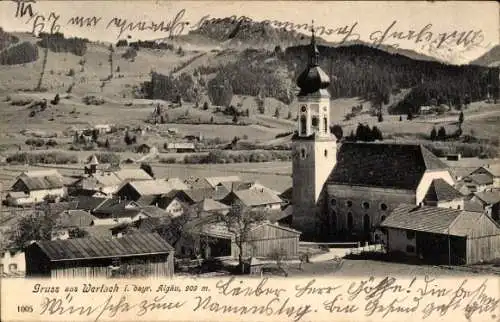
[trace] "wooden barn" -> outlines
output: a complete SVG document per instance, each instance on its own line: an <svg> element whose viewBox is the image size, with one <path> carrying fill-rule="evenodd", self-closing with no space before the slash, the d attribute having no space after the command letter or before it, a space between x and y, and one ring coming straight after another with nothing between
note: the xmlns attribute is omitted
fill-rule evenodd
<svg viewBox="0 0 500 322"><path fill-rule="evenodd" d="M298 256L299 240L301 233L291 228L281 226L277 224L266 221L258 224L248 232L248 237L243 247L243 257L248 257L267 258L275 251L281 251L285 257L290 258ZM238 258L239 254L239 249L236 242L236 237L234 233L229 232L225 224L221 222L204 225L201 234L211 238L212 242L208 245L199 246L204 257L229 257ZM181 252L187 252L192 254L192 250L188 249L187 245L183 245Z"/></svg>
<svg viewBox="0 0 500 322"><path fill-rule="evenodd" d="M442 265L460 265L491 261L500 258L500 226L485 212L472 212L460 210L425 206L401 205L394 210L381 224L387 235L387 248L389 252L399 252L411 256L418 257L428 263Z"/></svg>
<svg viewBox="0 0 500 322"><path fill-rule="evenodd" d="M99 237L83 238L49 241L39 241L28 246L25 252L26 264L26 276L31 277L74 278L138 277L148 276L154 278L171 277L174 273L174 249L157 234L141 233L135 233L119 238Z"/></svg>

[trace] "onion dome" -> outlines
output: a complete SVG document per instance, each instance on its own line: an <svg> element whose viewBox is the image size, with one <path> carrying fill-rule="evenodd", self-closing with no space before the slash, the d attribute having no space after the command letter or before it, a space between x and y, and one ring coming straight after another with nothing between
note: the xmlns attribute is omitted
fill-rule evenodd
<svg viewBox="0 0 500 322"><path fill-rule="evenodd" d="M327 74L323 71L319 65L319 51L316 45L315 37L314 32L314 28L312 28L312 34L310 46L309 51L309 62L307 67L299 76L296 83L300 89L299 97L300 96L311 94L328 87L330 83L330 80Z"/></svg>

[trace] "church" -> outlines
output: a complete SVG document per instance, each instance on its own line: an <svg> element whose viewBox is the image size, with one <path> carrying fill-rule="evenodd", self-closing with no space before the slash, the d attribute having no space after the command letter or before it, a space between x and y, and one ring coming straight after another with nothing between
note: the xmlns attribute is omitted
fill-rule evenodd
<svg viewBox="0 0 500 322"><path fill-rule="evenodd" d="M374 231L393 209L403 203L418 205L425 204L429 189L434 189L438 180L440 187L445 186L447 190L453 189L454 181L446 164L421 145L414 144L350 142L338 143L336 137L330 133L330 109L336 107L331 105L330 95L327 89L330 83L329 77L319 66L320 53L317 47L313 31L309 50L308 65L296 80L300 90L295 104L298 111L297 129L292 140L292 173L293 180L291 204L293 208L292 227L302 232L304 240L338 241L342 240L363 241L373 240Z"/></svg>

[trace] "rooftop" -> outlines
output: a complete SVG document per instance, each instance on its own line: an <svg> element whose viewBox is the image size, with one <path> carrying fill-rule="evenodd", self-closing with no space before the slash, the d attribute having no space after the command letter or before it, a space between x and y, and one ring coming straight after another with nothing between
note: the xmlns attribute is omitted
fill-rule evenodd
<svg viewBox="0 0 500 322"><path fill-rule="evenodd" d="M365 186L411 190L415 190L418 186L423 175L426 171L433 170L447 170L447 165L438 158L423 146L415 144L373 143L346 142L341 145L337 157L337 163L329 178L329 183L339 184Z"/></svg>
<svg viewBox="0 0 500 322"><path fill-rule="evenodd" d="M463 195L453 187L444 180L440 178L438 179L434 179L431 184L424 198L425 201L449 201L457 199L463 198Z"/></svg>
<svg viewBox="0 0 500 322"><path fill-rule="evenodd" d="M39 241L35 243L47 256L52 261L61 261L90 259L134 256L171 253L174 248L170 245L157 234L141 233L135 233L120 238L98 237L82 238L48 241Z"/></svg>

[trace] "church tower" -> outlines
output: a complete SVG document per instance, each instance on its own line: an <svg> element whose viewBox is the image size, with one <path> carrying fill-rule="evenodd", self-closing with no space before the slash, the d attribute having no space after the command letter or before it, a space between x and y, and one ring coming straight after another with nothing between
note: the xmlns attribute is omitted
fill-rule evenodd
<svg viewBox="0 0 500 322"><path fill-rule="evenodd" d="M320 222L318 219L322 212L322 195L326 181L336 163L337 146L335 136L330 133L330 96L327 88L330 83L329 76L319 67L319 52L315 40L314 29L312 29L312 36L309 51L308 64L306 68L298 77L297 84L300 89L296 102L298 112L297 131L293 138L292 149L293 193L292 197L293 211L293 227L303 232L304 238L310 238L317 235Z"/></svg>

